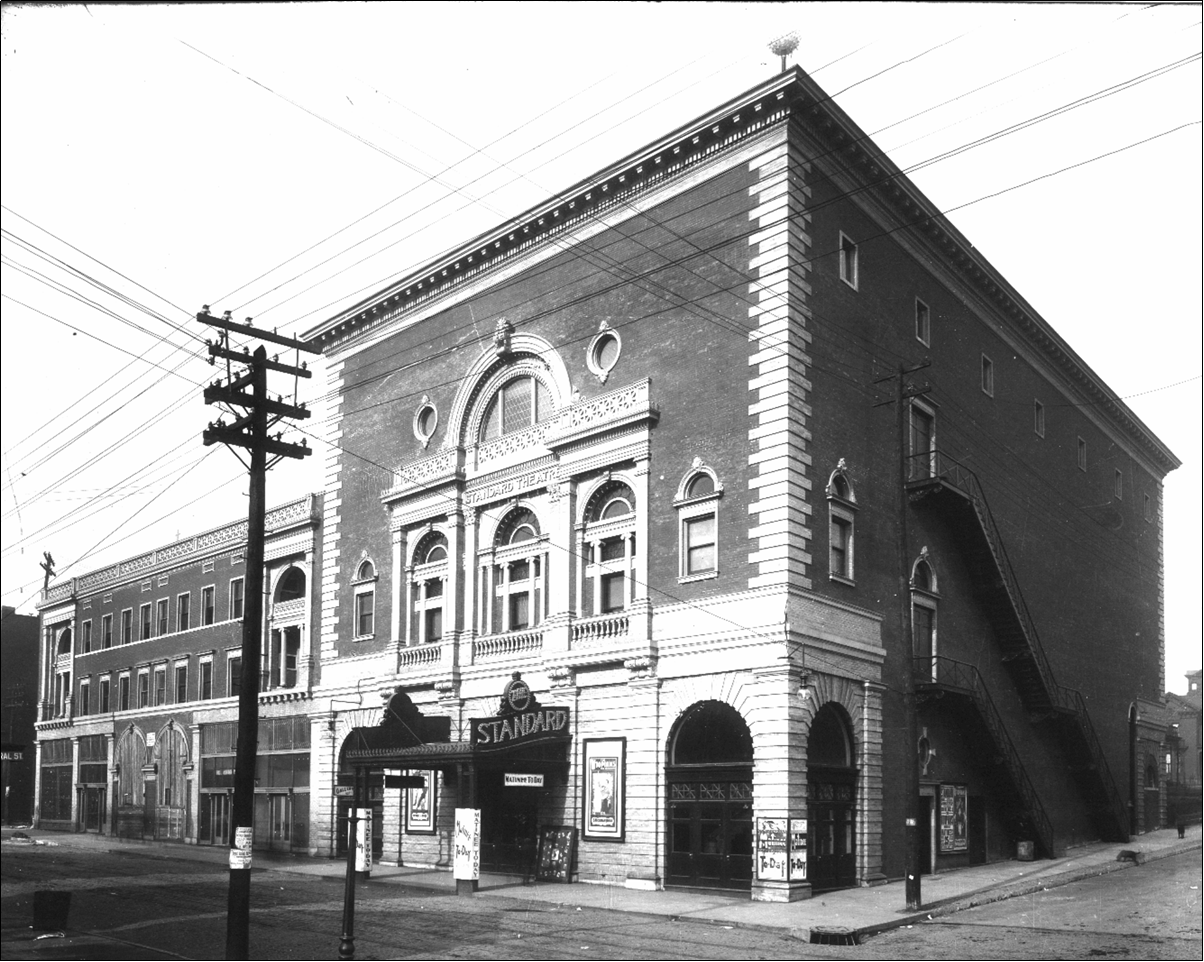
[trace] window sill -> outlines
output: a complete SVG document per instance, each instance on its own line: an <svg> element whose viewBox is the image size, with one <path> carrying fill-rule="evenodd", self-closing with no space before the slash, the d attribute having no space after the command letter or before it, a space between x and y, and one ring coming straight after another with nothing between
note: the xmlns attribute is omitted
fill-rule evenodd
<svg viewBox="0 0 1204 962"><path fill-rule="evenodd" d="M360 642L373 640L375 637L374 633L370 634L354 636L353 641L356 642Z"/></svg>
<svg viewBox="0 0 1204 962"><path fill-rule="evenodd" d="M718 569L715 569L710 571L680 576L678 579L678 584L684 584L713 579L717 578L719 575Z"/></svg>
<svg viewBox="0 0 1204 962"><path fill-rule="evenodd" d="M838 574L829 574L829 581L852 587L856 587L856 583L855 580Z"/></svg>

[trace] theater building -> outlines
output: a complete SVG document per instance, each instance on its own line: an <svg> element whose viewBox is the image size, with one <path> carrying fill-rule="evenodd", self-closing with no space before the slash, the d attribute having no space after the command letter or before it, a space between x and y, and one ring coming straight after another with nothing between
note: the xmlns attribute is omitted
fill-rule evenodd
<svg viewBox="0 0 1204 962"><path fill-rule="evenodd" d="M918 765L925 872L1128 835L1141 795L1129 755L1137 700L1159 698L1163 671L1161 480L1179 461L808 75L795 67L380 291L305 335L325 353L332 395L321 574L322 747L315 787L314 850L336 851L337 815L350 803L335 770L367 778L381 858L406 864L451 866L453 809L480 808L483 867L523 872L544 828L574 829L571 878L639 887L720 887L775 900L902 876L906 766ZM917 690L919 740L906 744L903 692ZM928 359L908 381L900 433L892 374ZM422 772L422 788L384 789L382 772Z"/></svg>
<svg viewBox="0 0 1204 962"><path fill-rule="evenodd" d="M43 828L219 845L228 845L239 690L244 683L259 684L259 765L255 801L255 843L274 850L309 851L311 776L310 699L319 675L310 635L316 595L313 584L320 556L321 497L311 495L267 512L262 679L248 680L240 669L245 573L246 521L231 523L49 586L39 605L42 631L38 706L36 823Z"/></svg>

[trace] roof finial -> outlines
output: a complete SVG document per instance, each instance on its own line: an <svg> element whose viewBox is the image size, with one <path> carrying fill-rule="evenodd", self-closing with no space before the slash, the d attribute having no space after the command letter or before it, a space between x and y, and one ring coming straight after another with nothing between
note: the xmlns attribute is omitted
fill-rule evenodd
<svg viewBox="0 0 1204 962"><path fill-rule="evenodd" d="M797 49L799 42L799 36L797 31L791 31L770 42L769 49L781 58L781 72L785 73L787 66L787 57Z"/></svg>

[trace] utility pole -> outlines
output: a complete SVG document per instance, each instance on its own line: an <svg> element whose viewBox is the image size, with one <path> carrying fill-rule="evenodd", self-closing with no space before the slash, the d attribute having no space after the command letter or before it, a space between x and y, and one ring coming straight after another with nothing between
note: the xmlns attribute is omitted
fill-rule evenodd
<svg viewBox="0 0 1204 962"><path fill-rule="evenodd" d="M910 466L908 437L910 405L905 402L930 391L930 385L912 386L906 382L906 376L929 366L931 361L926 359L911 367L901 364L895 374L879 379L874 383L895 380L896 425L899 449L898 466L898 587L901 636L903 640L904 669L902 675L905 723L905 833L905 895L907 908L913 912L922 906L919 840L919 771L917 755L919 733L915 692L914 666L915 648L911 612L909 576L910 565L907 486Z"/></svg>
<svg viewBox="0 0 1204 962"><path fill-rule="evenodd" d="M307 367L282 364L260 345L254 350L232 351L228 340L231 330L310 354L319 352L300 341L271 332L234 322L229 311L221 319L211 315L207 304L197 316L198 321L221 330L216 342L207 342L211 366L219 357L226 362L226 381L216 380L203 391L206 404L222 404L245 412L228 425L220 418L203 432L204 445L219 443L249 451L249 500L239 696L239 716L230 843L226 959L249 959L249 907L251 856L253 844L254 791L258 733L258 703L262 642L263 600L263 570L266 504L266 470L284 457L301 459L311 453L308 445L283 442L281 432L271 438L268 430L286 418L304 419L311 415L305 407L269 399L266 382L269 371L294 375L294 395L297 378L312 376ZM242 371L235 377L232 366L237 364Z"/></svg>

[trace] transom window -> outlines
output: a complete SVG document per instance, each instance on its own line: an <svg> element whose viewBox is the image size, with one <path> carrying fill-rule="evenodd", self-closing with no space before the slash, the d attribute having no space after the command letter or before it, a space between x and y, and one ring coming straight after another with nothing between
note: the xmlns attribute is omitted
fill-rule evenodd
<svg viewBox="0 0 1204 962"><path fill-rule="evenodd" d="M827 497L829 513L829 575L832 580L852 585L854 578L854 555L855 521L857 507L853 489L845 472L845 463L842 458L835 471L831 474L827 487Z"/></svg>
<svg viewBox="0 0 1204 962"><path fill-rule="evenodd" d="M548 390L539 379L529 375L521 375L505 383L490 401L481 425L479 440L483 442L530 427L547 417L551 413L552 403Z"/></svg>
<svg viewBox="0 0 1204 962"><path fill-rule="evenodd" d="M417 644L436 643L442 640L444 629L444 599L448 573L448 541L446 535L438 531L430 531L420 539L414 551L413 562L409 572L411 603L411 616L408 628L407 644Z"/></svg>

